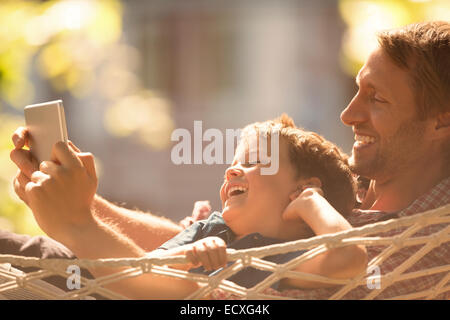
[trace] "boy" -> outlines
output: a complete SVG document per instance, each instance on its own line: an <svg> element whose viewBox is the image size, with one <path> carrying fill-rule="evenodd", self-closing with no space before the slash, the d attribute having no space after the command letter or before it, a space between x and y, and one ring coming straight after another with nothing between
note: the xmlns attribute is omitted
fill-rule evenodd
<svg viewBox="0 0 450 320"><path fill-rule="evenodd" d="M168 241L151 255L162 255L185 254L191 264L177 267L188 269L202 265L207 271L226 265L226 246L237 240L240 246L255 246L297 239L349 229L350 225L338 212L349 212L354 204L354 183L345 158L335 146L316 135L298 129L286 115L277 120L254 124L245 128L232 165L226 172L225 180L220 192L223 208L222 214L213 214L208 220L195 224L178 236ZM53 157L57 162L41 162L40 170L33 173L24 190L27 202L43 231L69 248L78 258L95 259L101 258L142 257L147 253L125 236L93 215L91 205L97 186L97 179L92 155L79 153L74 146L69 147L62 143L57 143L53 150ZM129 278L108 286L130 298L173 299L184 298L198 288L198 284L190 281L145 274L135 278ZM347 278L355 275L365 268L367 262L365 248L358 246L349 246L330 250L298 266L295 270L338 278ZM271 140L273 129L279 128L279 159L279 171L273 175L261 175L261 169L271 164L263 164L258 157L256 163L251 162L252 154L259 154L258 138L248 133L255 131ZM283 285L298 287L315 287L321 284L295 279L283 279ZM116 270L97 268L90 270L96 277L107 275ZM251 240L251 236L257 236L260 240ZM331 202L330 206L322 194Z"/></svg>
<svg viewBox="0 0 450 320"><path fill-rule="evenodd" d="M267 245L305 238L320 234L338 232L351 227L338 212L349 213L355 205L355 184L346 162L347 158L332 144L316 134L296 128L291 119L284 115L278 119L250 125L243 129L241 142L238 146L233 163L226 171L220 194L222 202L222 213L215 212L206 220L196 222L185 230L164 244L150 255L168 255L185 254L192 264L176 267L195 272L208 273L226 265L226 248L243 249ZM364 247L343 248L319 259L324 259L320 264L328 264L327 276L346 277L365 268L366 260ZM267 136L269 140L277 126L280 130L279 172L273 176L261 174L261 167L270 167L271 163L262 164L258 156L253 164L250 160L252 155L261 155L257 136ZM269 273L251 268L247 268L228 279L248 288L263 280ZM290 279L285 279L273 286L315 287L322 284ZM275 263L284 263L306 251L298 251L264 258ZM317 260L313 259L304 263L299 270L317 273L316 267ZM353 270L342 268L348 258L353 264ZM324 194L333 207L323 198ZM197 269L190 269L196 266L203 266Z"/></svg>

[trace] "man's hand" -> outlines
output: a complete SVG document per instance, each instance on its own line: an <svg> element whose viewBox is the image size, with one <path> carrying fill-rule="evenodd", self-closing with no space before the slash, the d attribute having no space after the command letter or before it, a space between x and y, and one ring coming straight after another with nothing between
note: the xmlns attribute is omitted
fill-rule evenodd
<svg viewBox="0 0 450 320"><path fill-rule="evenodd" d="M200 220L207 219L211 213L211 206L209 202L210 201L196 201L194 205L194 208L191 216L188 216L179 222L179 225L183 227L185 229L191 225L195 222Z"/></svg>
<svg viewBox="0 0 450 320"><path fill-rule="evenodd" d="M11 151L10 156L11 160L17 165L19 169L13 181L14 189L19 198L28 204L28 200L25 192L25 188L26 184L30 182L30 178L33 172L39 169L39 165L36 159L34 158L29 150L23 149L25 147L29 147L28 136L28 131L23 127L19 127L13 134L12 138L15 148Z"/></svg>
<svg viewBox="0 0 450 320"><path fill-rule="evenodd" d="M28 146L28 131L22 127L17 129L12 138L15 148L11 153L11 159L18 166L19 170L14 180L14 185L16 193L32 210L36 220L42 230L52 237L58 240L67 235L68 228L81 226L91 219L90 207L97 188L97 180L93 155L89 153L83 153L70 142L68 146L62 142L55 143L52 152L52 161L43 161L39 166L29 150L23 149L24 146Z"/></svg>
<svg viewBox="0 0 450 320"><path fill-rule="evenodd" d="M203 266L204 270L211 271L226 266L227 260L226 249L227 247L225 241L218 237L208 237L197 241L189 245L185 251L186 257L194 267L199 266Z"/></svg>
<svg viewBox="0 0 450 320"><path fill-rule="evenodd" d="M89 153L79 153L63 142L59 142L54 145L52 152L52 157L53 161L43 161L39 167L39 171L35 171L31 176L31 182L27 183L25 187L25 195L37 221L42 230L51 236L61 240L72 227L82 227L93 218L90 209L97 187L97 179L93 155Z"/></svg>

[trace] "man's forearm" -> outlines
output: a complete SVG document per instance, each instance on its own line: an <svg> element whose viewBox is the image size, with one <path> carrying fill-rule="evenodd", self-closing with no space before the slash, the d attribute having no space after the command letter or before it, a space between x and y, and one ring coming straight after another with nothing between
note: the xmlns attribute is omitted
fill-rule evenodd
<svg viewBox="0 0 450 320"><path fill-rule="evenodd" d="M92 205L92 211L95 217L115 230L119 233L124 235L135 242L141 248L146 251L151 251L157 248L163 243L179 233L182 229L178 224L164 217L159 217L149 213L145 213L131 210L117 206L96 195Z"/></svg>

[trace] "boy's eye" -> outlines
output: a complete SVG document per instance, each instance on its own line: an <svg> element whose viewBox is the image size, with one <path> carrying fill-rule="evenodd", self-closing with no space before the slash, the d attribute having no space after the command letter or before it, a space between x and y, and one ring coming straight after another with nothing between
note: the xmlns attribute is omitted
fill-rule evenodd
<svg viewBox="0 0 450 320"><path fill-rule="evenodd" d="M258 164L262 163L258 160L258 161L250 163L251 162L248 162L242 163L242 166L245 167L251 167L257 164Z"/></svg>

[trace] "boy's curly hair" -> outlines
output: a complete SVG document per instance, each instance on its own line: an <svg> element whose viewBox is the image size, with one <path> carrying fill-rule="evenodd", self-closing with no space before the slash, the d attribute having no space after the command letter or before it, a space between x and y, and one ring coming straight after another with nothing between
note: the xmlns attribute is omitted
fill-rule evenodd
<svg viewBox="0 0 450 320"><path fill-rule="evenodd" d="M332 206L344 216L351 212L356 203L356 180L349 168L348 163L348 156L343 152L334 144L316 133L297 127L292 119L284 113L281 116L275 119L263 122L258 122L251 124L244 128L243 135L250 130L255 130L260 134L270 135L271 130L279 130L279 135L288 143L290 159L297 172L296 179L305 178L316 177L320 179L322 183L322 188L325 197Z"/></svg>

